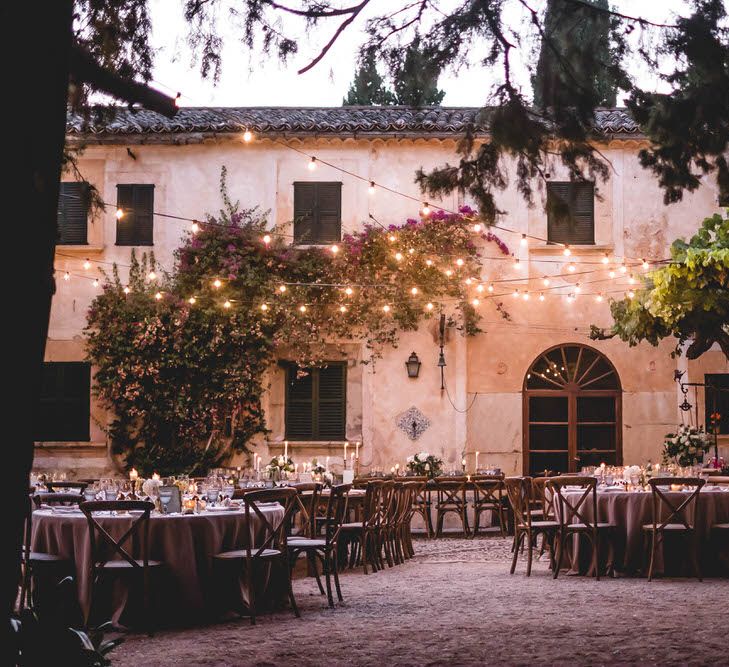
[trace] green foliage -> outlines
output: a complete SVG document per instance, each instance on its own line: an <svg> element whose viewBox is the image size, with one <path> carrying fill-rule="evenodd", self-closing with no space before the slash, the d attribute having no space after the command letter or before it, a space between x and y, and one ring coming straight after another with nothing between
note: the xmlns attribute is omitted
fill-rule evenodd
<svg viewBox="0 0 729 667"><path fill-rule="evenodd" d="M432 60L432 54L426 52L421 46L420 40L417 36L407 47L402 54L399 49L395 51L390 66L393 77L393 85L396 104L406 106L419 107L439 105L445 96L445 91L438 89L438 79L442 68Z"/></svg>
<svg viewBox="0 0 729 667"><path fill-rule="evenodd" d="M611 43L611 28L617 26L608 13L595 12L588 7L563 0L549 0L545 15L543 27L544 35L541 44L536 71L532 78L534 105L539 109L568 106L574 103L574 86L583 86L594 94L592 105L611 107L615 106L618 84L610 67L615 55ZM610 7L607 0L585 0L590 4L606 10ZM565 63L572 64L568 69Z"/></svg>
<svg viewBox="0 0 729 667"><path fill-rule="evenodd" d="M633 346L644 340L656 346L664 337L673 336L678 340L676 354L684 343L690 341L686 353L688 358L695 359L709 349L715 342L729 359L729 219L716 214L705 220L697 233L687 243L681 239L674 241L671 250L671 261L666 265L650 273L644 288L637 291L634 298L615 301L611 304L614 325L609 333L593 327L592 338L602 338L616 336Z"/></svg>
<svg viewBox="0 0 729 667"><path fill-rule="evenodd" d="M376 57L371 53L365 53L361 59L346 98L343 101L343 106L364 105L387 105L395 103L395 98L392 92L387 89L382 76L378 73Z"/></svg>
<svg viewBox="0 0 729 667"><path fill-rule="evenodd" d="M115 453L124 454L127 467L135 467L143 474L197 473L220 463L233 451L243 451L251 436L265 431L265 418L260 402L266 370L278 359L288 359L307 367L346 357L344 343L361 342L375 359L386 346L396 346L400 330L412 330L439 311L426 309L427 302L453 301L457 313L452 323L468 335L478 332L479 317L468 300L463 277L480 275L479 254L472 229L473 212L466 208L461 215L439 213L387 229L365 226L362 232L344 236L335 256L328 248L290 246L277 234L268 246L261 241L266 231L266 217L255 210L242 210L226 194L224 169L220 185L225 207L214 217L209 217L197 234L191 233L177 252L175 271L160 282L147 279L155 258L134 259L126 287L116 270L90 308L86 331L88 356L96 368L95 385L98 396L115 417L108 430ZM502 252L509 250L492 235L484 234L482 241L497 241Z"/></svg>

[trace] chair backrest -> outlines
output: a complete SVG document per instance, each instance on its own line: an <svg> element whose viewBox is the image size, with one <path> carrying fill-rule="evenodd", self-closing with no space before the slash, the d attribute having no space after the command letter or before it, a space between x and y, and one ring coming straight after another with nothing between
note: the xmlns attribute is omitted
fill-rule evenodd
<svg viewBox="0 0 729 667"><path fill-rule="evenodd" d="M33 500L37 508L39 508L43 505L56 506L62 506L78 505L84 502L85 498L83 495L71 493L43 493L33 495Z"/></svg>
<svg viewBox="0 0 729 667"><path fill-rule="evenodd" d="M680 523L687 529L691 529L692 525L688 519L687 513L693 508L693 525L697 524L698 504L697 500L700 492L705 483L704 479L693 477L674 477L672 478L652 478L648 480L652 494L652 517L653 531L662 530L670 523ZM672 485L680 485L694 488L694 490L688 493L681 492L682 499L680 501L666 495L666 492L660 487L668 487ZM663 515L666 519L660 519Z"/></svg>
<svg viewBox="0 0 729 667"><path fill-rule="evenodd" d="M387 525L393 522L397 502L396 491L396 482L393 480L385 480L382 484L380 488L378 504L378 514L377 521L378 525Z"/></svg>
<svg viewBox="0 0 729 667"><path fill-rule="evenodd" d="M546 488L549 477L536 477L531 479L531 502L535 505L542 509L544 518L548 516L553 508L553 496L546 493Z"/></svg>
<svg viewBox="0 0 729 667"><path fill-rule="evenodd" d="M437 493L437 501L439 505L449 505L460 506L466 502L466 493L469 483L468 478L464 476L460 477L435 477L434 481Z"/></svg>
<svg viewBox="0 0 729 667"><path fill-rule="evenodd" d="M502 491L504 487L504 481L505 477L502 473L498 475L474 475L472 478L472 485L474 492L474 505L501 505Z"/></svg>
<svg viewBox="0 0 729 667"><path fill-rule="evenodd" d="M311 538L315 537L317 529L316 522L323 487L322 483L312 482L310 483L300 483L290 486L297 491L296 501L298 510L300 514L302 533L306 536Z"/></svg>
<svg viewBox="0 0 729 667"><path fill-rule="evenodd" d="M253 491L244 495L243 499L247 525L252 526L252 520L254 516L263 524L263 531L265 536L258 546L254 545L252 539L246 543L246 555L248 560L259 558L265 550L275 549L282 553L286 552L287 539L294 511L297 507L297 490L290 487L278 487L276 488ZM279 503L284 509L283 517L276 524L269 513L263 511L261 505L269 505L273 503Z"/></svg>
<svg viewBox="0 0 729 667"><path fill-rule="evenodd" d="M76 493L82 495L89 484L84 481L79 480L77 481L47 481L45 485L49 492L53 492L57 490L63 490L62 492Z"/></svg>
<svg viewBox="0 0 729 667"><path fill-rule="evenodd" d="M182 510L182 500L180 488L174 485L159 486L159 495L160 501L164 509L165 513L180 513Z"/></svg>
<svg viewBox="0 0 729 667"><path fill-rule="evenodd" d="M556 514L560 524L564 527L576 522L583 524L593 529L597 529L597 496L596 491L597 479L593 477L581 476L561 476L547 478L546 487L551 491Z"/></svg>
<svg viewBox="0 0 729 667"><path fill-rule="evenodd" d="M507 477L504 481L504 486L506 490L508 499L511 506L514 517L514 522L517 527L531 527L531 516L529 504L530 499L531 477Z"/></svg>
<svg viewBox="0 0 729 667"><path fill-rule="evenodd" d="M86 517L89 529L91 553L91 570L101 567L107 562L113 559L109 554L119 556L134 568L148 567L149 557L149 528L150 514L154 507L153 502L140 500L112 500L108 501L88 501L80 503L80 508ZM119 539L114 538L97 520L94 515L98 512L139 512L138 516L134 517L130 526ZM141 566L134 557L135 543L140 536L138 551L141 556ZM125 544L130 539L132 543L132 553L126 548Z"/></svg>
<svg viewBox="0 0 729 667"><path fill-rule="evenodd" d="M325 538L327 545L329 545L337 542L340 532L342 524L347 513L349 494L353 486L351 483L332 486L328 495L326 503L325 524Z"/></svg>
<svg viewBox="0 0 729 667"><path fill-rule="evenodd" d="M711 485L720 485L724 486L729 485L729 476L723 476L718 475L714 476L711 476L706 479L706 484Z"/></svg>

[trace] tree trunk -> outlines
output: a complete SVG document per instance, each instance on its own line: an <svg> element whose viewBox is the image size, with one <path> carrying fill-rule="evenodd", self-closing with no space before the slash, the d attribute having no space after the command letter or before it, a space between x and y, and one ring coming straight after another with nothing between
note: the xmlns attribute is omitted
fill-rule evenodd
<svg viewBox="0 0 729 667"><path fill-rule="evenodd" d="M14 272L3 281L3 301L5 329L9 338L2 378L5 425L2 453L2 538L0 542L0 580L4 618L0 622L0 652L10 651L11 643L5 635L16 592L23 521L27 505L28 478L33 458L33 415L36 407L54 285L53 271L58 191L65 135L69 56L72 39L72 0L23 0L1 3L0 24L2 33L3 103L1 113L5 163L0 184L0 212L7 265L14 264ZM12 656L0 655L1 664L15 664Z"/></svg>

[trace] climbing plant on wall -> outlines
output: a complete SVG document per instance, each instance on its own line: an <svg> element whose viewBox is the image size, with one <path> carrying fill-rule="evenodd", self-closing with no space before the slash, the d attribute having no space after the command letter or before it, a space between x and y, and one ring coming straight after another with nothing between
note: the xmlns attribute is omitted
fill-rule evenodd
<svg viewBox="0 0 729 667"><path fill-rule="evenodd" d="M267 368L281 357L308 367L344 357L344 343L363 343L373 360L388 346L397 346L399 331L416 329L422 321L439 314L440 304L447 303L450 321L466 335L478 332L479 315L468 295L467 278L480 276L480 246L494 241L503 254L509 249L494 235L474 233L472 211L465 207L458 215L439 212L387 228L366 225L360 232L345 235L336 247L296 247L282 234L267 231L267 216L255 209L244 210L227 196L224 169L220 178L224 207L192 231L177 251L174 269L164 274L151 255L133 259L127 284L123 282L116 267L89 310L86 331L88 357L96 368L95 392L114 416L108 431L115 452L124 458L125 465L147 473L199 472L222 461L233 451L243 451L251 437L266 430L261 401Z"/></svg>

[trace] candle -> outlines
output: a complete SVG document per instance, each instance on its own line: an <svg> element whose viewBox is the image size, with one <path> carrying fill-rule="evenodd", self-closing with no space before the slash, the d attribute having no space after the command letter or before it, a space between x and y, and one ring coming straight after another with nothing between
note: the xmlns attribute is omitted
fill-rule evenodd
<svg viewBox="0 0 729 667"><path fill-rule="evenodd" d="M348 442L345 442L343 448L344 451L343 456L344 465L346 466Z"/></svg>
<svg viewBox="0 0 729 667"><path fill-rule="evenodd" d="M471 480L471 476L469 473L467 476L467 482L471 483L470 482Z"/></svg>
<svg viewBox="0 0 729 667"><path fill-rule="evenodd" d="M160 481L160 476L159 474L155 472L152 476L152 479L156 481Z"/></svg>
<svg viewBox="0 0 729 667"><path fill-rule="evenodd" d="M466 460L464 457L461 462L463 470L465 471L466 461Z"/></svg>
<svg viewBox="0 0 729 667"><path fill-rule="evenodd" d="M400 467L399 463L396 463L394 467L395 469L395 474L398 475L399 475L399 471Z"/></svg>
<svg viewBox="0 0 729 667"><path fill-rule="evenodd" d="M395 466L391 467L391 474L393 474L394 476L395 471L395 467L393 467Z"/></svg>
<svg viewBox="0 0 729 667"><path fill-rule="evenodd" d="M475 455L475 468L477 472L479 468L479 456L480 452L476 450Z"/></svg>
<svg viewBox="0 0 729 667"><path fill-rule="evenodd" d="M358 459L359 459L359 452L360 442L358 441L355 446L355 458Z"/></svg>
<svg viewBox="0 0 729 667"><path fill-rule="evenodd" d="M300 464L296 463L295 466L295 474L298 474L298 465Z"/></svg>
<svg viewBox="0 0 729 667"><path fill-rule="evenodd" d="M129 473L129 477L130 481L137 481L138 477L138 473L135 468L132 468Z"/></svg>
<svg viewBox="0 0 729 667"><path fill-rule="evenodd" d="M326 471L329 471L329 466L330 456L327 456L326 459L326 465L325 467Z"/></svg>
<svg viewBox="0 0 729 667"><path fill-rule="evenodd" d="M285 440L284 443L284 458L287 459L288 459L288 441Z"/></svg>
<svg viewBox="0 0 729 667"><path fill-rule="evenodd" d="M353 463L355 458L355 456L354 452L351 452L350 455L350 462Z"/></svg>

